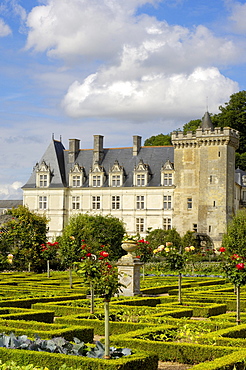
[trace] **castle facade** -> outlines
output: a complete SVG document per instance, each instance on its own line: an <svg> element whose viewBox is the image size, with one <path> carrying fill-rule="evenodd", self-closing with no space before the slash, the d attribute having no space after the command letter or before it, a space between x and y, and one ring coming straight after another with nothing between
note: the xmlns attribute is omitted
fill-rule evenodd
<svg viewBox="0 0 246 370"><path fill-rule="evenodd" d="M175 227L182 236L188 229L208 237L213 243L215 247L219 246L228 222L238 209L243 196L242 187L235 179L235 152L239 144L239 133L231 128L214 128L207 112L200 127L194 133L172 132L172 146L149 147L141 146L141 136L133 136L133 143L131 147L117 148L104 148L102 135L94 135L94 149L80 149L80 139L69 139L69 147L67 151L61 142L53 139L41 159L36 165L31 176L23 188L23 202L30 210L41 214L45 213L49 221L49 237L60 235L70 216L80 212L116 216L124 222L128 233L140 233L143 237L148 230L159 228L168 229ZM242 178L244 174L238 174L237 178Z"/></svg>

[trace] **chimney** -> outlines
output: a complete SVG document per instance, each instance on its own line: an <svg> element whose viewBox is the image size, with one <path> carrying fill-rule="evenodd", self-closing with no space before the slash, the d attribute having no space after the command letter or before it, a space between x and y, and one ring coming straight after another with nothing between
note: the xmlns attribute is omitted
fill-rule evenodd
<svg viewBox="0 0 246 370"><path fill-rule="evenodd" d="M104 151L103 150L103 140L104 136L98 135L94 135L94 141L93 158L93 163L98 162L100 164L103 158Z"/></svg>
<svg viewBox="0 0 246 370"><path fill-rule="evenodd" d="M80 140L78 139L69 139L69 163L74 163L79 153L80 144Z"/></svg>
<svg viewBox="0 0 246 370"><path fill-rule="evenodd" d="M137 156L140 150L141 146L141 141L142 137L137 135L134 135L133 138L133 156Z"/></svg>

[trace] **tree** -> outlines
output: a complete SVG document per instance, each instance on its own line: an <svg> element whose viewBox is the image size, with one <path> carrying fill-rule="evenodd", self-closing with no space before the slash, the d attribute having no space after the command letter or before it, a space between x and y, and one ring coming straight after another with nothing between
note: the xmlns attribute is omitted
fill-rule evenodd
<svg viewBox="0 0 246 370"><path fill-rule="evenodd" d="M85 244L90 245L91 248L94 248L94 253L100 245L105 245L112 259L116 260L121 257L124 253L121 247L121 242L125 232L125 229L122 221L117 218L110 215L104 216L100 215L78 214L70 218L68 225L64 228L62 236L60 238L60 252L63 257L64 261L73 259L76 262L76 254L81 248L81 244ZM71 241L71 236L73 237L76 246L72 255L67 246Z"/></svg>
<svg viewBox="0 0 246 370"><path fill-rule="evenodd" d="M176 230L175 228L169 230L157 229L150 231L148 235L147 234L146 239L150 244L153 250L154 249L158 247L158 246L166 243L167 242L172 242L175 247L180 247L181 245L181 238L179 234Z"/></svg>
<svg viewBox="0 0 246 370"><path fill-rule="evenodd" d="M44 266L44 262L41 253L40 245L46 243L47 239L47 233L48 229L47 227L48 221L46 217L32 212L25 206L19 206L18 208L14 208L8 211L8 214L12 216L8 221L1 226L0 250L3 251L4 246L8 245L8 248L5 253L9 253L13 254L13 266L20 270L26 269L30 263L32 269L37 272L40 272Z"/></svg>
<svg viewBox="0 0 246 370"><path fill-rule="evenodd" d="M223 260L223 269L225 274L229 281L233 283L236 287L237 293L237 323L240 324L240 287L246 284L246 265L245 261L246 257L246 242L245 244L246 236L246 210L240 210L237 214L228 225L226 234L224 234L221 247L219 250L222 254Z"/></svg>
<svg viewBox="0 0 246 370"><path fill-rule="evenodd" d="M172 145L171 140L171 134L167 134L165 135L161 133L155 136L151 136L151 137L145 140L144 145L145 146L161 146Z"/></svg>
<svg viewBox="0 0 246 370"><path fill-rule="evenodd" d="M189 131L195 132L198 127L199 127L202 121L200 120L202 119L195 119L197 120L192 120L185 124L184 124L183 128L183 132L186 133Z"/></svg>
<svg viewBox="0 0 246 370"><path fill-rule="evenodd" d="M181 271L185 265L185 257L182 252L181 237L174 227L173 229L167 230L161 230L165 233L156 232L156 230L151 231L148 236L150 243L156 243L157 240L160 240L161 234L162 234L162 240L161 244L155 249L153 251L154 254L163 256L165 260L165 264L167 269L173 271L178 271L178 300L181 305L182 301L181 294L182 278Z"/></svg>
<svg viewBox="0 0 246 370"><path fill-rule="evenodd" d="M217 126L222 127L230 127L235 129L240 132L240 146L238 150L240 154L246 152L246 91L243 90L231 95L229 102L225 102L224 106L219 106L220 113L214 116L214 120L217 124Z"/></svg>

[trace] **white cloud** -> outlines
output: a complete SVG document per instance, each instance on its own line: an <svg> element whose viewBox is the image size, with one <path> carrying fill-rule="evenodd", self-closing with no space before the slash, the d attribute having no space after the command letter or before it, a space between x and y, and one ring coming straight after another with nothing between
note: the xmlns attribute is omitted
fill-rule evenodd
<svg viewBox="0 0 246 370"><path fill-rule="evenodd" d="M12 33L12 32L9 26L4 22L2 18L0 18L0 37L4 37L7 36Z"/></svg>
<svg viewBox="0 0 246 370"><path fill-rule="evenodd" d="M21 182L17 181L16 181L11 184L0 184L0 199L21 199L22 197L22 192L21 188L23 185Z"/></svg>
<svg viewBox="0 0 246 370"><path fill-rule="evenodd" d="M171 26L165 21L160 21L147 15L135 16L137 7L146 3L146 0L129 0L121 2L114 0L49 0L47 5L34 7L27 19L29 31L26 47L41 52L46 52L50 56L64 59L67 64L81 66L86 59L90 57L90 69L87 76L83 75L70 85L62 104L67 114L72 117L115 117L139 121L154 118L158 119L164 115L168 117L178 117L184 113L183 109L193 111L205 105L207 95L213 103L213 111L233 93L238 90L238 84L220 74L218 67L237 62L244 52L231 41L222 37L217 37L207 28L201 25L190 29L177 25Z"/></svg>
<svg viewBox="0 0 246 370"><path fill-rule="evenodd" d="M245 23L246 15L246 6L245 2L244 4L237 2L232 4L231 5L231 15L229 18L233 23L234 30L237 32L241 33L245 33L246 31L246 21Z"/></svg>
<svg viewBox="0 0 246 370"><path fill-rule="evenodd" d="M74 82L70 87L64 99L63 104L67 114L72 117L117 117L139 121L165 119L178 119L188 117L192 111L195 117L205 111L206 105L206 96L211 103L209 106L210 111L216 112L220 104L227 100L230 95L238 90L238 84L229 79L224 77L217 68L203 68L197 67L192 73L188 74L181 73L167 76L163 73L146 75L139 79L110 81L101 74L94 74L85 79L83 83Z"/></svg>

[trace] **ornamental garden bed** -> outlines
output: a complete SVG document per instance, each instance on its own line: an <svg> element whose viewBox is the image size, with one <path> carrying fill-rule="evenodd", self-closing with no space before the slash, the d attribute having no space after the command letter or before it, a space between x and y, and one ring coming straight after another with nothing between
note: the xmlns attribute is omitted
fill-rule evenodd
<svg viewBox="0 0 246 370"><path fill-rule="evenodd" d="M182 287L183 301L179 305L175 291L176 276L168 285L168 277L162 278L161 285L158 277L151 277L149 281L141 280L141 284L153 292L157 288L170 286L165 296L147 297L115 297L110 304L110 315L111 345L120 348L130 348L134 354L127 359L112 360L114 364L110 361L98 359L94 362L87 359L82 364L81 360L73 359L71 355L64 359L64 355L48 353L41 355L37 352L31 355L29 350L15 350L0 348L0 361L12 360L23 366L33 362L38 366L48 366L48 370L57 369L64 364L85 369L136 369L143 368L152 370L157 369L157 354L160 361L173 361L187 364L196 370L217 369L232 369L235 364L243 363L246 353L245 336L246 314L242 313L241 318L242 325L236 326L235 312L229 312L237 304L233 286L220 279L182 278L187 285ZM32 274L32 281L30 286L27 276L19 274L14 278L8 273L8 278L18 285L10 285L11 291L25 292L25 299L17 294L13 298L0 301L0 333L7 329L6 333L12 331L19 335L25 334L30 338L34 338L35 332L45 339L58 335L72 341L77 329L79 339L83 340L83 331L88 333L86 342L92 341L92 330L97 335L104 336L104 316L102 299L95 298L95 316L89 314L90 301L82 292L87 288L81 286L82 293L80 295L77 288L68 291L67 287L62 294L55 276L54 280L56 287L48 282L44 275L38 275ZM243 286L241 290L242 309L246 301L246 290ZM6 295L6 285L0 285L0 294ZM47 297L42 296L45 289ZM177 339L177 333L182 337ZM157 341L158 336L163 340ZM149 352L156 353L149 356ZM220 367L220 360L224 367ZM40 296L37 295L40 287ZM28 289L24 288L27 283Z"/></svg>

